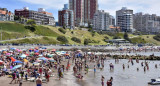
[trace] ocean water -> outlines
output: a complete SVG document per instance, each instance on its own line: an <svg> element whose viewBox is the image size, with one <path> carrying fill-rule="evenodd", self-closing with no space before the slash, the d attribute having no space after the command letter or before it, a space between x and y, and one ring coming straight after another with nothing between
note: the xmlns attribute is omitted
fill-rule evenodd
<svg viewBox="0 0 160 86"><path fill-rule="evenodd" d="M115 60L108 60L106 61L105 62L105 66L103 70L97 69L97 71L95 75L94 76L93 69L90 69L90 72L88 74L84 75L84 79L83 83L87 83L84 85L79 85L82 86L101 86L101 76L103 75L105 78L105 86L107 86L106 84L107 80L109 80L112 75L113 79L113 86L149 86L151 85L148 85L148 81L149 83L151 79L154 79L160 77L160 61L146 61L149 62L149 69L148 71L147 69L145 73L144 70L142 66L141 67L141 62L144 62L144 60L140 60L139 63L136 63L135 59L134 62L133 60L134 64L133 66L131 63L128 63L128 60L120 60L118 64L115 64ZM110 63L114 64L114 70L112 71L110 71L109 65ZM124 71L122 65L125 64L125 68ZM156 63L158 66L158 67L156 70L155 65ZM137 71L137 68L139 68L139 71ZM156 85L156 86L160 86L160 85ZM129 69L128 67L129 64Z"/></svg>
<svg viewBox="0 0 160 86"><path fill-rule="evenodd" d="M116 55L114 54L121 55L137 55L135 54L140 55L142 55L149 56L153 54L156 56L160 56L160 52L155 52L149 51L151 52L130 52L132 53L124 52L123 53L117 52L110 52L105 54L107 54Z"/></svg>

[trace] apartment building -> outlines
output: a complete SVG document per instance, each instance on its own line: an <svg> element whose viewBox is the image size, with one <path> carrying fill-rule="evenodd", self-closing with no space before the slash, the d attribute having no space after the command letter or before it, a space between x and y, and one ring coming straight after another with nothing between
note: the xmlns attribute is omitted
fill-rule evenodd
<svg viewBox="0 0 160 86"><path fill-rule="evenodd" d="M59 10L58 13L58 20L59 26L64 26L71 29L74 29L75 26L74 21L74 14L72 10L69 10L68 5L69 4L65 4L63 10Z"/></svg>
<svg viewBox="0 0 160 86"><path fill-rule="evenodd" d="M133 18L134 20L134 28L138 31L149 34L154 34L159 32L160 30L160 16L158 16L155 14L150 14L152 15L148 14L144 14L141 12L139 13L134 14Z"/></svg>
<svg viewBox="0 0 160 86"><path fill-rule="evenodd" d="M53 13L49 13L44 10L46 9L40 8L39 7L38 11L29 10L29 8L27 7L22 8L24 9L16 9L15 12L15 16L17 16L28 19L31 19L35 20L36 24L41 25L41 24L44 25L49 25L54 26L55 24L54 18L52 14Z"/></svg>
<svg viewBox="0 0 160 86"><path fill-rule="evenodd" d="M126 32L131 32L133 29L133 10L129 9L128 9L125 7L124 7L120 10L116 11L116 25L121 28L121 31Z"/></svg>
<svg viewBox="0 0 160 86"><path fill-rule="evenodd" d="M10 11L7 10L7 8L0 8L0 21L14 21L14 14Z"/></svg>
<svg viewBox="0 0 160 86"><path fill-rule="evenodd" d="M93 17L96 11L97 9L98 11L98 0L69 0L69 9L72 10L73 10L74 14L74 19L76 26L87 26L92 23Z"/></svg>
<svg viewBox="0 0 160 86"><path fill-rule="evenodd" d="M96 11L96 13L94 14L93 21L93 29L96 30L104 30L102 31L110 30L110 26L114 26L115 24L114 25L114 20L115 20L113 16L109 15L109 13L105 12L103 11L105 10L100 10Z"/></svg>

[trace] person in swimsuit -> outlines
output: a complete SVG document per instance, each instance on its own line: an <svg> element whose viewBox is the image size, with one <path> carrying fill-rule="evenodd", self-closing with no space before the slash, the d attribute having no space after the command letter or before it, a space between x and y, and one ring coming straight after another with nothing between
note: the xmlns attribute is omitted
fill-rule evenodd
<svg viewBox="0 0 160 86"><path fill-rule="evenodd" d="M38 79L36 81L36 85L38 86L42 86L42 81L40 77L38 77Z"/></svg>

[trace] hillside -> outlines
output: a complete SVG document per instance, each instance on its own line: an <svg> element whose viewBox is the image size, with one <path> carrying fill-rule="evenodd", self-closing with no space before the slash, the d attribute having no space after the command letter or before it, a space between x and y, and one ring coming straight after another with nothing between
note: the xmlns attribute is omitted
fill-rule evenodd
<svg viewBox="0 0 160 86"><path fill-rule="evenodd" d="M111 35L110 36L106 34L99 34L95 32L90 32L86 30L76 29L77 30L64 29L65 33L65 34L60 31L59 30L60 27L54 27L45 25L39 26L37 25L34 30L31 30L27 28L27 26L13 22L0 22L0 31L2 31L2 35L3 34L1 43L22 43L39 44L73 44L82 45L84 44L84 40L86 39L90 41L89 44L90 45L104 45L108 44L103 40L106 39L111 39L117 36L121 38L123 38L123 33L119 33ZM153 37L154 35L145 36L147 35L136 36L131 34L129 34L129 37L133 43L153 43L159 45L160 45L160 42L153 39ZM64 43L64 42L56 40L58 39L56 38L60 36L63 36L69 41ZM76 42L71 39L74 37L75 37L80 40L80 43Z"/></svg>

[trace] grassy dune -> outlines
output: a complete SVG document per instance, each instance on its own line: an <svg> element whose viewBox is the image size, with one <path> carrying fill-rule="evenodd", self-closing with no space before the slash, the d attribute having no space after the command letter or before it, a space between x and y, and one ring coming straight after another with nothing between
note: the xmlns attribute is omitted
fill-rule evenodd
<svg viewBox="0 0 160 86"><path fill-rule="evenodd" d="M3 33L3 40L14 39L19 38L23 38L25 36L29 37L32 36L33 38L20 39L8 41L4 42L7 43L22 43L45 44L62 44L61 42L57 40L57 37L60 36L65 36L69 42L68 43L68 44L72 44L83 45L85 39L89 39L93 42L88 44L93 45L104 45L108 44L104 41L105 37L108 37L108 39L112 39L115 36L117 36L123 38L124 33L121 33L113 34L114 36L110 36L106 34L99 34L95 32L94 36L93 37L93 33L86 30L82 30L78 29L74 30L66 29L66 33L64 34L58 30L61 27L54 27L45 25L39 26L38 25L35 27L35 31L33 31L33 32L28 29L25 28L25 25L16 23L14 22L0 22L0 31L4 32ZM160 42L153 39L153 36L155 35L144 35L136 36L132 34L128 34L130 38L133 43L152 43L158 45L160 45ZM81 41L81 43L77 43L71 40L72 37L76 37L80 39ZM40 37L35 37L33 36L37 35ZM2 31L1 29L2 26Z"/></svg>

